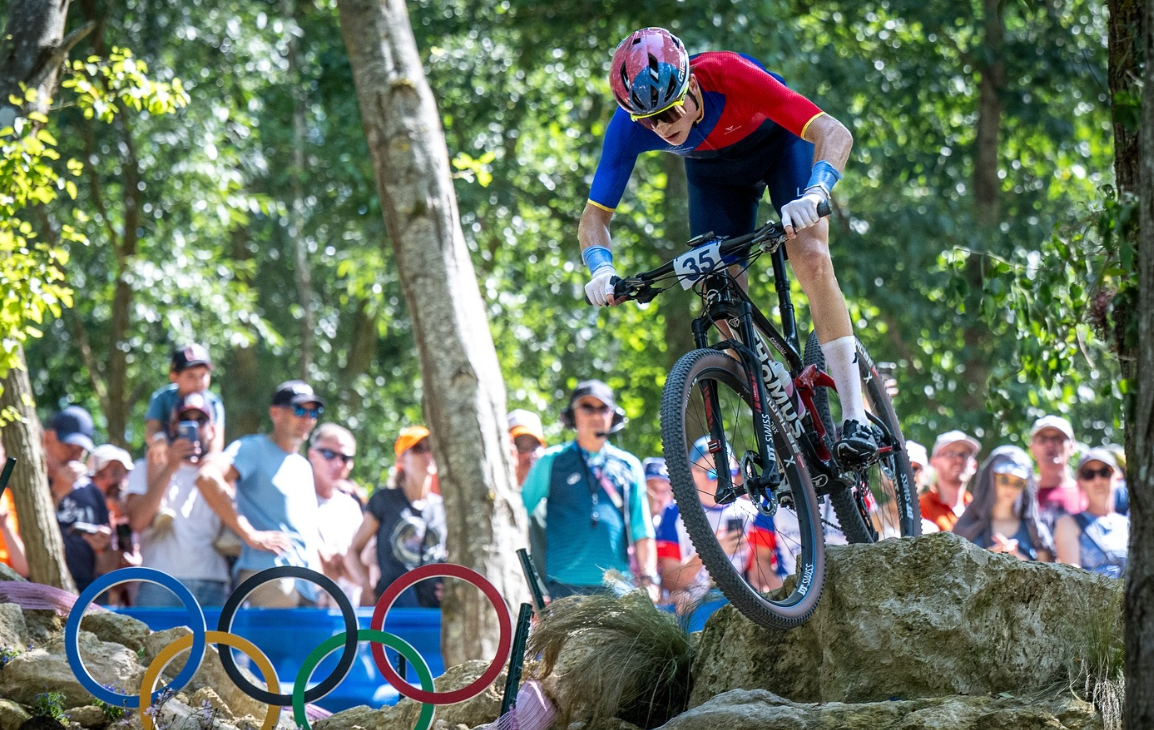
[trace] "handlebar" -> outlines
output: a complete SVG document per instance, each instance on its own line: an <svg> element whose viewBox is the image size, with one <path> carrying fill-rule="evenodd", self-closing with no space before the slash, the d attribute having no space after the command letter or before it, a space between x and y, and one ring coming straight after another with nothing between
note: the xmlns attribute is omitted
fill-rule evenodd
<svg viewBox="0 0 1154 730"><path fill-rule="evenodd" d="M753 246L760 246L766 251L775 251L786 239L786 233L780 223L770 221L753 233L724 240L720 246L719 252L724 260L731 256L742 258ZM611 280L614 285L614 299L644 303L651 301L662 290L652 288L651 283L674 272L674 262L672 260L655 269L627 278L615 278ZM830 216L831 210L828 201L823 201L816 207L820 217Z"/></svg>

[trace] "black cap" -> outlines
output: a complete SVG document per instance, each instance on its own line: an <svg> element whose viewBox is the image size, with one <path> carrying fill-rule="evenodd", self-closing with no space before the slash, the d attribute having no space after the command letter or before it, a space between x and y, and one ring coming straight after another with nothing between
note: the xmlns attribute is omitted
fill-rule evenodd
<svg viewBox="0 0 1154 730"><path fill-rule="evenodd" d="M299 405L309 403L316 403L322 406L325 404L324 400L316 395L311 386L300 380L290 380L279 385L274 393L271 405L278 406Z"/></svg>
<svg viewBox="0 0 1154 730"><path fill-rule="evenodd" d="M49 427L55 432L57 440L63 443L82 446L86 450L92 452L95 447L93 440L94 430L93 419L87 410L79 406L70 406L65 408L53 417Z"/></svg>
<svg viewBox="0 0 1154 730"><path fill-rule="evenodd" d="M611 408L616 408L613 391L607 384L599 380L594 379L579 382L573 392L569 400L570 406L580 398L585 397L593 397L599 400Z"/></svg>
<svg viewBox="0 0 1154 730"><path fill-rule="evenodd" d="M206 366L210 370L214 369L207 350L203 345L193 343L173 350L171 361L171 370L178 373L188 368L200 365Z"/></svg>

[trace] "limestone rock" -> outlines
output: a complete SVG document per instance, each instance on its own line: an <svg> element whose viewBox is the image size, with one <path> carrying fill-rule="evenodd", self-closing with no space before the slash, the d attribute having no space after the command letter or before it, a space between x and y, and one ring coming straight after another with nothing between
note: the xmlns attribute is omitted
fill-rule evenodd
<svg viewBox="0 0 1154 730"><path fill-rule="evenodd" d="M108 720L101 708L94 705L86 705L81 707L77 707L67 710L66 714L70 722L85 728L95 728L102 727L108 724Z"/></svg>
<svg viewBox="0 0 1154 730"><path fill-rule="evenodd" d="M0 730L17 730L26 721L31 717L30 713L17 703L7 699L0 699Z"/></svg>
<svg viewBox="0 0 1154 730"><path fill-rule="evenodd" d="M63 634L66 619L62 617L53 610L38 610L23 610L24 618L30 640L37 644L43 644Z"/></svg>
<svg viewBox="0 0 1154 730"><path fill-rule="evenodd" d="M81 630L90 631L103 641L117 643L127 647L135 652L140 652L144 647L145 640L150 633L148 626L142 622L129 616L109 611L89 611L81 620Z"/></svg>
<svg viewBox="0 0 1154 730"><path fill-rule="evenodd" d="M403 700L396 705L375 710L366 706L357 706L312 723L313 730L412 730L415 724L420 711L420 704L407 700Z"/></svg>
<svg viewBox="0 0 1154 730"><path fill-rule="evenodd" d="M837 702L818 704L795 703L764 690L734 690L718 696L671 720L660 730L826 730L833 727L842 730L1100 730L1101 722L1091 705L1072 698L1035 702L1012 698L995 698L987 696L954 696L912 700L850 704Z"/></svg>
<svg viewBox="0 0 1154 730"><path fill-rule="evenodd" d="M700 640L689 707L695 707L731 689L765 689L797 702L861 702L954 695L1020 694L1060 681L1096 626L1108 621L1120 588L1119 582L1063 565L1027 563L982 549L951 533L939 533L917 538L829 548L824 595L810 623L792 631L772 631L758 627L727 606L710 619Z"/></svg>
<svg viewBox="0 0 1154 730"><path fill-rule="evenodd" d="M75 677L64 652L62 636L45 645L24 653L10 661L0 674L0 695L24 704L30 704L35 695L47 688L64 693L63 705L68 708L91 704L92 698ZM137 663L137 655L122 645L101 641L90 632L81 631L79 637L80 654L90 674L103 684L127 688L139 687L143 670Z"/></svg>
<svg viewBox="0 0 1154 730"><path fill-rule="evenodd" d="M199 669L191 682L182 690L190 695L205 687L210 687L229 709L232 715L238 718L247 715L257 718L258 728L265 715L266 705L248 696L235 685L225 672L220 662L218 648L209 644ZM150 634L144 639L144 656L141 661L146 668L163 648L183 636L192 634L188 627L176 627L171 629ZM183 667L187 652L173 660L162 675L169 679L175 677ZM263 683L242 667L241 671L258 686L264 687Z"/></svg>
<svg viewBox="0 0 1154 730"><path fill-rule="evenodd" d="M0 562L0 581L22 581L26 580L8 565Z"/></svg>
<svg viewBox="0 0 1154 730"><path fill-rule="evenodd" d="M486 687L482 692L472 699L449 705L438 706L435 718L438 725L443 722L450 727L461 724L469 728L495 721L499 716L506 678L506 671L502 671L495 681ZM448 669L441 677L435 678L434 683L438 692L445 692L460 689L473 683L487 670L491 662L487 660L472 660Z"/></svg>
<svg viewBox="0 0 1154 730"><path fill-rule="evenodd" d="M2 603L0 607L0 647L16 649L21 651L25 650L30 641L29 631L24 617L24 613L18 605L10 603Z"/></svg>

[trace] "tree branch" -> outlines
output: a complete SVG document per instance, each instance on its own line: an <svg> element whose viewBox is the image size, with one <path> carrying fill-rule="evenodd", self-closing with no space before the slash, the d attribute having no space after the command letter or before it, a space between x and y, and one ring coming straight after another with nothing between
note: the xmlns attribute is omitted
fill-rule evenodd
<svg viewBox="0 0 1154 730"><path fill-rule="evenodd" d="M96 23L90 20L66 36L61 43L34 72L28 85L32 87L37 87L61 66L68 54L77 43L91 33L96 27Z"/></svg>

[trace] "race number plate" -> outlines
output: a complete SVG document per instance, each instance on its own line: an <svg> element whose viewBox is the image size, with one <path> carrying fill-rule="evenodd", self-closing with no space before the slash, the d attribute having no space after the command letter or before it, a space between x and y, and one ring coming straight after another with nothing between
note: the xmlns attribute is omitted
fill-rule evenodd
<svg viewBox="0 0 1154 730"><path fill-rule="evenodd" d="M710 244L696 248L673 259L674 269L684 289L689 289L704 276L724 266L720 252L721 241L717 241Z"/></svg>

